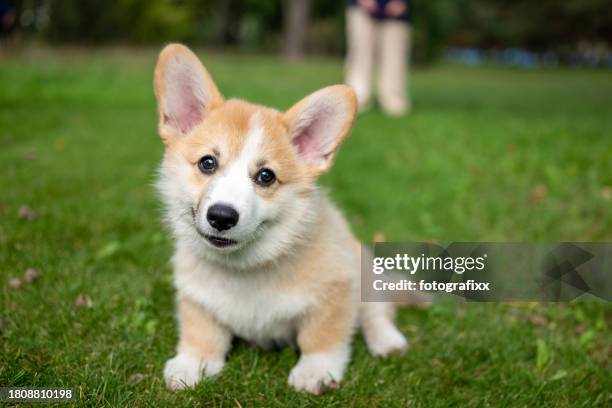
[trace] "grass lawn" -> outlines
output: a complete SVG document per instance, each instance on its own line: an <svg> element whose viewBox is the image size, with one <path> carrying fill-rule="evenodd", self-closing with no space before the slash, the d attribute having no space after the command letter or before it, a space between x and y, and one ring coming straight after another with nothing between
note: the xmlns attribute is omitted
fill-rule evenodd
<svg viewBox="0 0 612 408"><path fill-rule="evenodd" d="M428 311L403 310L398 320L412 344L408 355L383 361L370 357L360 336L354 341L354 354L342 388L318 398L299 394L287 387L287 375L297 360L295 351L264 352L238 342L221 377L181 393L166 391L160 374L166 359L173 355L176 338L169 258L173 247L160 221L160 209L152 184L163 147L156 133L156 113L151 81L156 52L139 50L41 52L0 58L0 386L74 387L80 394L79 406L304 406L611 406L612 306L598 303L564 304L435 304ZM485 68L440 67L415 71L412 80L415 111L408 117L391 120L375 110L360 116L331 173L322 179L362 240L369 241L375 233L383 233L388 241L612 241L612 72L579 70L531 71ZM244 98L283 109L318 87L342 81L341 60L316 60L292 67L272 57L204 54L205 61L225 95ZM9 288L9 277L21 276L28 267L38 269L41 278L18 289ZM18 209L27 204L36 214L34 221L18 218ZM90 297L93 307L77 307L74 302L81 293Z"/></svg>

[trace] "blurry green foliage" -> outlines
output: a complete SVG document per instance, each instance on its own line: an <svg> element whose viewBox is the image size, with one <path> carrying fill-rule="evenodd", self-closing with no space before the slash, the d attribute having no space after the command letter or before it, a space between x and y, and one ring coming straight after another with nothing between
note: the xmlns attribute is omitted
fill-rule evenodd
<svg viewBox="0 0 612 408"><path fill-rule="evenodd" d="M278 50L282 39L284 2L279 0L118 0L110 2L101 0L22 0L15 2L21 15L35 16L21 21L34 21L30 25L46 39L57 42L102 43L114 42L149 43L176 41L221 46L231 46L254 50ZM412 0L414 27L415 60L430 61L436 59L447 45L467 47L490 48L522 47L538 51L576 48L582 43L603 44L609 49L612 39L612 13L608 12L609 0L543 0L536 2L529 0ZM311 0L310 27L306 40L306 49L311 52L341 54L344 50L344 21L345 1Z"/></svg>
<svg viewBox="0 0 612 408"><path fill-rule="evenodd" d="M101 0L82 1L78 0L48 0L49 24L44 33L49 40L60 42L91 42L95 43L121 41L144 43L163 41L171 39L189 40L201 31L195 28L195 22L203 16L209 8L207 4L212 2L194 0L188 1L149 0L119 0L112 2Z"/></svg>

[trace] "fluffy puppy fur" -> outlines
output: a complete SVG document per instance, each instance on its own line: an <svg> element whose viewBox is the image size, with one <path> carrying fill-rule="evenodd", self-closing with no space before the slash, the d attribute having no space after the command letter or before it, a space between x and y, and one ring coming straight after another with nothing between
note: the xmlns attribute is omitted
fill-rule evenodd
<svg viewBox="0 0 612 408"><path fill-rule="evenodd" d="M341 85L327 87L307 96L284 113L236 99L225 100L199 59L186 47L174 43L161 51L155 72L155 91L158 103L159 132L165 146L158 185L166 210L167 220L176 242L173 260L179 330L178 353L165 364L164 377L169 387L175 389L193 386L203 378L219 374L222 370L234 335L266 348L277 345L296 344L300 351L299 360L289 375L289 384L298 390L318 394L339 384L349 360L351 339L356 326L362 327L369 350L376 356L407 350L407 341L393 324L393 304L361 303L359 297L360 273L360 246L353 236L344 218L317 187L316 178L331 166L340 144L348 135L355 116L355 96L349 87ZM222 228L210 217L213 205L220 205L232 214Z"/></svg>

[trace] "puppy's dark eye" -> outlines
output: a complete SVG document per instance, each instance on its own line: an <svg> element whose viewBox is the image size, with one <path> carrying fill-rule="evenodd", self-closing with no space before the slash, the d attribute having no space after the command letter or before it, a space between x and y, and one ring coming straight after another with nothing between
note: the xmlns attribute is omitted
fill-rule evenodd
<svg viewBox="0 0 612 408"><path fill-rule="evenodd" d="M198 167L202 173L206 174L210 174L214 173L217 167L217 161L215 157L210 155L204 155L198 162Z"/></svg>
<svg viewBox="0 0 612 408"><path fill-rule="evenodd" d="M275 173L271 170L266 168L261 168L255 176L255 182L261 186L266 187L271 185L276 179Z"/></svg>

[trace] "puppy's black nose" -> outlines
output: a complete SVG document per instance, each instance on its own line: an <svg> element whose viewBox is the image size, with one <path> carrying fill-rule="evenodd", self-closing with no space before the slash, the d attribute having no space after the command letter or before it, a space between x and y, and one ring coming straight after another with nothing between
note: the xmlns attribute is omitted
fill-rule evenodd
<svg viewBox="0 0 612 408"><path fill-rule="evenodd" d="M217 230L220 231L228 230L237 224L239 219L239 215L237 211L229 205L221 204L215 204L208 208L207 215L207 219L210 225Z"/></svg>

